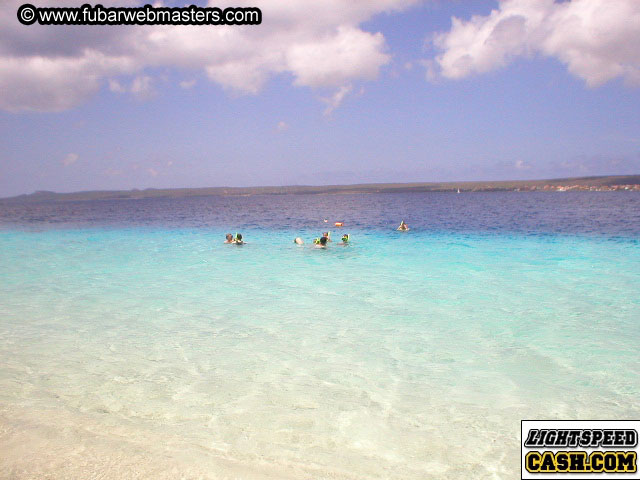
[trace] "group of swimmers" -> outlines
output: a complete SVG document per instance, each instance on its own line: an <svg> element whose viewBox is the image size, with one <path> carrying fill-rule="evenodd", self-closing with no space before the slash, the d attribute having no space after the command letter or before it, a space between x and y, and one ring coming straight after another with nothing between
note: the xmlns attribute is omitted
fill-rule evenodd
<svg viewBox="0 0 640 480"><path fill-rule="evenodd" d="M327 248L329 242L331 242L331 232L328 231L323 233L321 237L313 239L313 242L316 248ZM238 233L234 236L229 233L226 236L225 244L243 245L245 243L243 240L242 234ZM346 233L341 236L341 242L336 245L346 246L349 245L350 239L350 235ZM400 231L409 231L409 227L403 220L397 230ZM304 241L300 237L296 237L293 242L299 245L303 245Z"/></svg>
<svg viewBox="0 0 640 480"><path fill-rule="evenodd" d="M327 248L329 242L331 242L331 232L323 232L322 236L313 240L314 246L317 248ZM341 236L341 242L337 245L346 246L350 243L350 235L346 233ZM304 241L300 237L296 237L293 242L299 245L303 245Z"/></svg>
<svg viewBox="0 0 640 480"><path fill-rule="evenodd" d="M235 238L232 234L228 233L227 235L226 233L226 239L224 243L227 244L243 245L245 243L243 240L242 234L238 233L236 233Z"/></svg>
<svg viewBox="0 0 640 480"><path fill-rule="evenodd" d="M314 239L313 244L318 248L326 248L328 243L331 242L331 232L324 232L321 237ZM224 242L226 244L230 244L241 245L245 244L242 234L238 233L237 232L235 236L229 233L228 233ZM342 242L337 245L347 246L350 240L350 234L343 234L341 238ZM293 242L302 246L305 242L298 236Z"/></svg>

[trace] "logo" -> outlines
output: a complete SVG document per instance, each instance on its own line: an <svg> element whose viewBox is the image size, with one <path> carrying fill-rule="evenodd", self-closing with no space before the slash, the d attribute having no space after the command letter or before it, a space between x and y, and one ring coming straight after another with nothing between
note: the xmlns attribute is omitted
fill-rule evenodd
<svg viewBox="0 0 640 480"><path fill-rule="evenodd" d="M521 471L521 479L564 479L568 480L625 479L640 479L638 468L638 437L640 429L640 421L598 421L522 420L521 425L521 444L522 448Z"/></svg>

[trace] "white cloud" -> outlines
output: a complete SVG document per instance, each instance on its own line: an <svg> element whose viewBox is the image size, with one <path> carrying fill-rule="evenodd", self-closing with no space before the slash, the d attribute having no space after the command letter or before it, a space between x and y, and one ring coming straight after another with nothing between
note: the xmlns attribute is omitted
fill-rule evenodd
<svg viewBox="0 0 640 480"><path fill-rule="evenodd" d="M154 88L154 80L152 77L145 75L140 75L133 78L129 86L116 79L108 79L108 86L110 91L118 94L131 93L137 100L147 100L155 96L157 92Z"/></svg>
<svg viewBox="0 0 640 480"><path fill-rule="evenodd" d="M140 100L146 100L154 96L156 92L155 91L153 85L153 79L149 76L144 75L135 77L132 83L130 90L135 97Z"/></svg>
<svg viewBox="0 0 640 480"><path fill-rule="evenodd" d="M76 58L50 58L42 56L7 57L0 55L0 108L10 111L33 110L58 111L70 108L85 100L99 89L102 76L109 72L117 72L121 67L117 59L110 59L101 54L89 55L85 54Z"/></svg>
<svg viewBox="0 0 640 480"><path fill-rule="evenodd" d="M194 79L191 80L186 80L182 81L179 83L180 87L184 89L189 89L196 85L196 80Z"/></svg>
<svg viewBox="0 0 640 480"><path fill-rule="evenodd" d="M73 164L78 160L79 156L75 153L68 153L62 161L62 163L65 167L69 166Z"/></svg>
<svg viewBox="0 0 640 480"><path fill-rule="evenodd" d="M257 93L272 75L290 74L295 85L316 88L341 88L355 81L376 79L381 67L390 61L383 34L365 31L359 26L379 13L405 9L421 0L326 0L319 2L304 0L228 0L211 2L211 6L257 6L263 10L263 24L256 26L170 26L66 27L34 25L27 27L18 23L15 13L24 0L4 0L0 8L0 83L0 108L11 111L58 111L71 108L85 101L105 84L114 92L128 91L145 98L153 91L153 78L149 72L159 68L176 68L188 72L204 72L210 80L230 90L242 93ZM79 6L75 0L43 0L37 6ZM118 5L143 5L145 1L123 0ZM124 87L130 80L132 87Z"/></svg>
<svg viewBox="0 0 640 480"><path fill-rule="evenodd" d="M340 27L337 33L319 40L315 39L310 42L294 45L288 49L286 57L286 64L296 77L295 84L314 87L339 87L353 79L373 79L377 76L380 66L387 64L390 60L390 56L384 52L384 39L381 33L373 34L352 27Z"/></svg>
<svg viewBox="0 0 640 480"><path fill-rule="evenodd" d="M573 0L557 3L552 0L505 0L487 16L474 16L467 22L453 17L451 31L434 35L433 42L441 52L435 59L440 75L452 79L458 79L474 74L481 74L504 66L516 57L523 56L541 55L555 58L567 66L571 73L581 78L590 86L597 86L620 76L629 84L640 85L640 0ZM433 71L429 69L428 74L433 77Z"/></svg>
<svg viewBox="0 0 640 480"><path fill-rule="evenodd" d="M327 116L331 115L334 110L339 107L342 102L347 95L352 91L352 86L348 85L339 88L331 97L324 98L320 99L328 105L324 111L324 115Z"/></svg>
<svg viewBox="0 0 640 480"><path fill-rule="evenodd" d="M115 93L124 93L128 90L118 81L113 79L109 79L109 90Z"/></svg>

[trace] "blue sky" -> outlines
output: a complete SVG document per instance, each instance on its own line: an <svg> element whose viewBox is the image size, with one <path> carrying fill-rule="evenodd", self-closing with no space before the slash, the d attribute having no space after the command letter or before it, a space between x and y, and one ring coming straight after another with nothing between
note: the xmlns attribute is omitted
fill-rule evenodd
<svg viewBox="0 0 640 480"><path fill-rule="evenodd" d="M285 1L223 2L230 5L256 5L262 8L264 25L249 27L93 27L20 26L14 14L21 1L0 7L0 23L10 26L0 32L0 197L42 190L65 191L109 189L511 179L640 173L640 3L635 0L574 0L560 3L544 0L516 0L500 2L381 0L361 3L344 0L317 2L327 10L306 12L305 2ZM79 6L60 0L37 5ZM110 4L135 6L144 3L130 0Z"/></svg>

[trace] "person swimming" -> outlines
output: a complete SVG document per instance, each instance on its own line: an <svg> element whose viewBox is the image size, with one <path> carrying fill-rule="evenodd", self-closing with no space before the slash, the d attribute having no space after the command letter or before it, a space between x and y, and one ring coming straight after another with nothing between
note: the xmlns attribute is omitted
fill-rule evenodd
<svg viewBox="0 0 640 480"><path fill-rule="evenodd" d="M323 236L319 239L315 239L319 241L316 244L316 248L327 248L327 242L329 241L327 237L325 236Z"/></svg>
<svg viewBox="0 0 640 480"><path fill-rule="evenodd" d="M397 229L397 231L407 231L410 229L408 225L402 219L401 223Z"/></svg>
<svg viewBox="0 0 640 480"><path fill-rule="evenodd" d="M323 237L326 237L327 241L327 242L331 242L331 237L330 239L331 232L329 231L323 233Z"/></svg>
<svg viewBox="0 0 640 480"><path fill-rule="evenodd" d="M243 245L245 242L243 240L242 234L238 233L237 232L234 243L237 245Z"/></svg>
<svg viewBox="0 0 640 480"><path fill-rule="evenodd" d="M338 245L348 245L350 240L350 235L348 234L343 234L341 239L342 241L343 242Z"/></svg>
<svg viewBox="0 0 640 480"><path fill-rule="evenodd" d="M226 240L224 242L225 244L229 244L234 243L234 239L232 234L228 233L227 235L226 233Z"/></svg>
<svg viewBox="0 0 640 480"><path fill-rule="evenodd" d="M296 237L294 240L294 244L295 243L299 245L303 245L304 243L304 242L300 237Z"/></svg>

